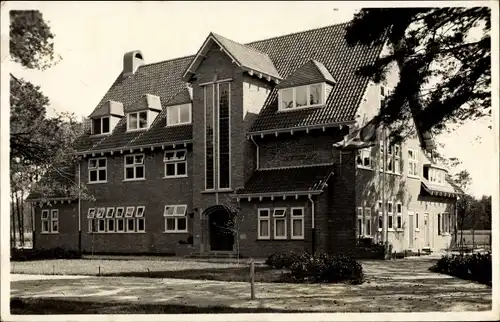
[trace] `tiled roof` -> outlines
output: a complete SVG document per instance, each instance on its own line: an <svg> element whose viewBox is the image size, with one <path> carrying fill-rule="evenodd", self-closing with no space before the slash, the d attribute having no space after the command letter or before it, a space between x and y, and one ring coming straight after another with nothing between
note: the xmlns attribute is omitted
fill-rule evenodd
<svg viewBox="0 0 500 322"><path fill-rule="evenodd" d="M146 94L142 96L127 109L127 112L140 111L148 110L148 109L156 111L161 111L162 109L160 99L157 95Z"/></svg>
<svg viewBox="0 0 500 322"><path fill-rule="evenodd" d="M316 125L326 125L334 123L353 121L364 91L368 83L368 79L356 76L355 72L357 68L373 61L380 54L381 46L369 48L359 46L352 48L347 46L344 36L345 23L264 40L243 45L215 34L211 34L245 65L256 70L277 75L281 78L285 78L307 62L313 60L322 63L317 65L323 73L329 72L336 82L324 107L282 112L277 112L277 89L272 91L265 102L261 112L251 128L251 132ZM195 56L188 56L171 60L140 66L135 73L125 78L120 74L95 109L99 109L111 100L122 103L125 114L145 93L160 97L162 107L174 105L170 102L175 95L186 90L188 85L181 78ZM110 135L102 139L89 138L87 133L78 142L76 149L80 151L99 150L129 146L134 140L139 143L139 136L155 137L144 132L125 133L125 122L123 118ZM171 137L179 139L179 131L186 135L182 140L191 140L191 133L174 130L162 132L161 137L166 138ZM158 136L159 130L155 130Z"/></svg>
<svg viewBox="0 0 500 322"><path fill-rule="evenodd" d="M283 81L276 86L277 89L285 88L290 87L294 87L302 85L315 83L326 82L332 85L336 83L335 79L333 77L323 64L314 60L310 60L307 62L298 69L292 73Z"/></svg>
<svg viewBox="0 0 500 322"><path fill-rule="evenodd" d="M256 42L246 45L268 54L275 65L280 75L285 78L311 59L321 62L337 82L334 86L325 106L321 108L298 110L294 111L278 112L278 106L277 89L273 90L267 99L261 112L251 128L251 132L256 132L277 129L328 124L353 121L365 90L369 79L355 75L356 70L363 65L374 62L381 52L382 46L374 46L369 48L360 46L349 47L344 38L346 23L344 23Z"/></svg>
<svg viewBox="0 0 500 322"><path fill-rule="evenodd" d="M273 62L267 54L248 46L243 45L234 41L214 33L212 33L215 39L238 61L242 67L246 67L252 70L254 70L276 78L281 79L281 77L273 63Z"/></svg>
<svg viewBox="0 0 500 322"><path fill-rule="evenodd" d="M75 166L67 164L60 167L56 167L57 170L53 170L45 174L42 178L40 182L42 185L50 182L50 186L57 190L56 191L52 190L50 192L38 191L31 191L26 200L27 201L32 201L40 199L42 196L47 199L67 198L68 196L66 189L71 186L75 184L75 175L76 177Z"/></svg>
<svg viewBox="0 0 500 322"><path fill-rule="evenodd" d="M244 188L238 190L236 194L256 194L275 193L299 192L316 191L321 190L331 174L333 170L333 165L319 165L317 166L312 166L294 167L274 169L263 169L255 171L248 181L245 183Z"/></svg>
<svg viewBox="0 0 500 322"><path fill-rule="evenodd" d="M89 116L90 118L106 116L112 115L119 116L124 116L123 104L121 102L109 101L101 105L96 109Z"/></svg>

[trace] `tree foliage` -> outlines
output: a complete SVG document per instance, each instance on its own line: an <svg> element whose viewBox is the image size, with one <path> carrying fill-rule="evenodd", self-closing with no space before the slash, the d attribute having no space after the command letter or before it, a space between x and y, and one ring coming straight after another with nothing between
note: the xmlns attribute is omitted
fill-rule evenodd
<svg viewBox="0 0 500 322"><path fill-rule="evenodd" d="M10 53L11 57L15 62L19 63L24 67L31 69L44 69L49 67L56 63L53 40L55 35L51 32L50 26L45 21L41 12L36 10L10 10Z"/></svg>
<svg viewBox="0 0 500 322"><path fill-rule="evenodd" d="M491 10L487 7L450 7L448 8L377 8L361 9L346 28L346 41L352 46L360 44L366 46L387 43L388 53L373 64L360 68L358 72L362 75L370 77L376 83L384 82L391 67L396 65L400 78L376 118L378 122L391 127L393 140L400 140L416 132L437 134L445 130L450 123L458 123L491 115L491 41L490 37L491 19ZM409 127L410 122L415 121L415 128Z"/></svg>

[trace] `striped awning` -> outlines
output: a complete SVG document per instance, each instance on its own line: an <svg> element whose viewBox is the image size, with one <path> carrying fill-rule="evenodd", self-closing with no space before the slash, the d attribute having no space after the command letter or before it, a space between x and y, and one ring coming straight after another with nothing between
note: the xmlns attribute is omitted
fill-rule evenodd
<svg viewBox="0 0 500 322"><path fill-rule="evenodd" d="M457 191L450 185L447 182L443 184L435 184L431 183L427 180L424 178L422 178L421 185L422 185L422 189L428 193L433 196L436 196L450 198L454 198L460 195L461 194Z"/></svg>

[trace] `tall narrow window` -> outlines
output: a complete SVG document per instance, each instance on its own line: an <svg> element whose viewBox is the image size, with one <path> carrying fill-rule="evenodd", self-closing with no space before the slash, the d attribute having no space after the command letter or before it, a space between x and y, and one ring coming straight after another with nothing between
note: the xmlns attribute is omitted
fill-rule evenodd
<svg viewBox="0 0 500 322"><path fill-rule="evenodd" d="M222 83L218 85L218 100L219 104L218 109L218 145L219 149L218 154L219 158L218 167L219 188L230 188L230 115L230 83Z"/></svg>
<svg viewBox="0 0 500 322"><path fill-rule="evenodd" d="M396 221L396 227L398 230L403 229L403 225L402 208L402 204L398 202L397 204L396 202L396 216L397 214Z"/></svg>
<svg viewBox="0 0 500 322"><path fill-rule="evenodd" d="M356 229L358 238L359 237L361 237L363 233L363 209L362 207L358 207L357 210L357 222Z"/></svg>
<svg viewBox="0 0 500 322"><path fill-rule="evenodd" d="M382 201L379 200L378 203L378 230L381 231L382 231L383 227L383 220L382 205Z"/></svg>
<svg viewBox="0 0 500 322"><path fill-rule="evenodd" d="M42 210L41 216L42 232L43 233L48 233L50 232L49 219L49 210Z"/></svg>
<svg viewBox="0 0 500 322"><path fill-rule="evenodd" d="M274 221L274 239L286 239L287 237L287 229L286 212L286 208L275 208L273 213Z"/></svg>
<svg viewBox="0 0 500 322"><path fill-rule="evenodd" d="M214 170L215 172L214 163L214 147L215 143L214 136L214 110L213 112L214 105L213 103L214 99L214 95L213 91L214 85L209 85L204 87L205 115L205 188L208 190L215 188L214 182Z"/></svg>
<svg viewBox="0 0 500 322"><path fill-rule="evenodd" d="M388 221L387 226L388 224L388 230L392 230L394 229L393 224L393 204L390 200L387 205L388 209L387 208L388 217L387 215Z"/></svg>
<svg viewBox="0 0 500 322"><path fill-rule="evenodd" d="M364 231L365 236L371 236L371 208L364 208L364 218L365 224L364 229L365 227L365 233Z"/></svg>
<svg viewBox="0 0 500 322"><path fill-rule="evenodd" d="M304 208L291 208L291 238L294 239L304 239Z"/></svg>
<svg viewBox="0 0 500 322"><path fill-rule="evenodd" d="M268 209L258 209L258 239L270 239L270 210Z"/></svg>
<svg viewBox="0 0 500 322"><path fill-rule="evenodd" d="M408 149L408 176L413 177L418 177L419 173L418 168L418 161L417 154L416 150L414 150Z"/></svg>

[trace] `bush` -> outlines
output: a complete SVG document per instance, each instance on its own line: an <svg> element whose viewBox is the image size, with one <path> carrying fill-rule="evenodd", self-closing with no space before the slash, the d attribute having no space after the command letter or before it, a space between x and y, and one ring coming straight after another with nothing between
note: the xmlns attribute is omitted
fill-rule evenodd
<svg viewBox="0 0 500 322"><path fill-rule="evenodd" d="M58 248L50 249L37 250L29 249L11 249L11 253L10 258L11 261L29 261L34 260L57 259L76 259L81 258L81 254L77 251L71 250L64 250L63 248L57 247Z"/></svg>
<svg viewBox="0 0 500 322"><path fill-rule="evenodd" d="M283 281L290 282L324 282L329 283L348 282L354 284L360 284L364 281L364 276L361 264L351 257L343 255L337 256L331 256L327 254L321 254L313 255L306 253L294 253L290 252L284 253L279 252L270 256L266 262L267 265L279 269L285 268L290 270L290 273L283 276Z"/></svg>
<svg viewBox="0 0 500 322"><path fill-rule="evenodd" d="M279 252L271 254L268 258L265 263L266 265L276 269L289 269L294 261L295 261L298 254L290 251L286 252Z"/></svg>
<svg viewBox="0 0 500 322"><path fill-rule="evenodd" d="M450 275L465 279L472 280L485 284L491 285L492 279L492 266L491 253L482 254L476 253L471 255L446 255L439 259L437 263L428 270L435 272Z"/></svg>

